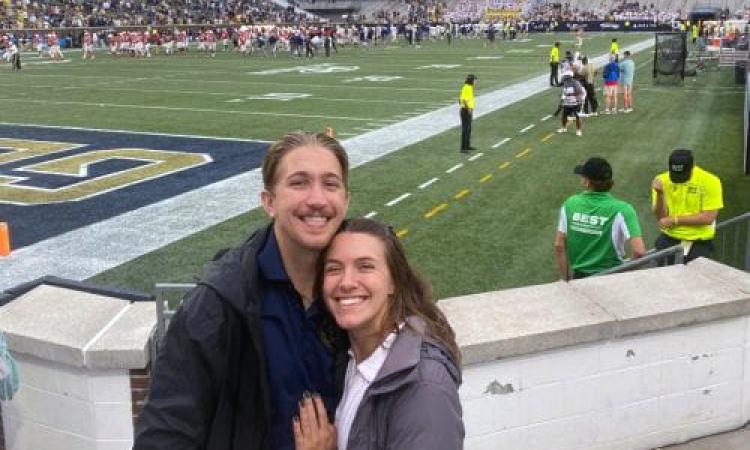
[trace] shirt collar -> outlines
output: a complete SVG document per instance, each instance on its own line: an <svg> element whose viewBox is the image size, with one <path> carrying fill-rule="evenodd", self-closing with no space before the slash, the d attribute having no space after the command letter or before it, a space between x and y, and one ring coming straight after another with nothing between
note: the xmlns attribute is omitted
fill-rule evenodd
<svg viewBox="0 0 750 450"><path fill-rule="evenodd" d="M375 379L383 365L390 349L397 336L397 332L391 332L385 339L382 344L378 346L375 350L367 359L356 365L356 369L360 374L368 383L372 383ZM350 348L349 354L352 359L354 358L353 352Z"/></svg>
<svg viewBox="0 0 750 450"><path fill-rule="evenodd" d="M273 227L271 227L267 240L258 254L257 259L260 270L262 274L267 280L280 281L291 281L285 270L277 241Z"/></svg>

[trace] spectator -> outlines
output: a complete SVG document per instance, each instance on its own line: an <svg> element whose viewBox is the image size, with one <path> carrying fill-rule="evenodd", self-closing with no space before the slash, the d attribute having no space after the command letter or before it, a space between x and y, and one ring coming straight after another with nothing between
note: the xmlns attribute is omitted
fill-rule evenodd
<svg viewBox="0 0 750 450"><path fill-rule="evenodd" d="M605 114L617 114L617 89L620 76L620 71L616 55L610 55L608 64L606 64L603 70L605 101Z"/></svg>
<svg viewBox="0 0 750 450"><path fill-rule="evenodd" d="M8 349L4 334L0 331L0 400L7 401L12 399L19 387L19 376L17 366L15 361Z"/></svg>
<svg viewBox="0 0 750 450"><path fill-rule="evenodd" d="M575 166L574 173L581 176L581 183L586 190L570 197L564 202L560 210L558 226L554 245L556 262L562 279L566 281L571 278L580 279L620 265L625 259L625 242L629 243L630 249L633 259L645 255L645 248L641 235L641 230L635 210L631 205L612 196L609 192L614 185L612 169L609 163L603 158L591 157L582 165Z"/></svg>
<svg viewBox="0 0 750 450"><path fill-rule="evenodd" d="M629 51L625 51L623 61L619 64L621 76L620 80L623 93L623 107L622 112L628 113L633 111L633 85L635 66L634 62Z"/></svg>
<svg viewBox="0 0 750 450"><path fill-rule="evenodd" d="M723 206L722 186L719 177L694 164L694 158L692 152L686 149L675 149L669 157L669 170L656 176L652 183L652 208L662 232L654 243L658 251L679 244L683 245L686 263L698 257L708 257L713 250L713 240L715 233L715 223L719 211Z"/></svg>

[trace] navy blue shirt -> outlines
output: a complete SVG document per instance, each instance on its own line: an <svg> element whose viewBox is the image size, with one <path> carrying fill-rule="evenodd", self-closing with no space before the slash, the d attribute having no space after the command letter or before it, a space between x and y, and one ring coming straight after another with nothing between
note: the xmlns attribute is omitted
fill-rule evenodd
<svg viewBox="0 0 750 450"><path fill-rule="evenodd" d="M263 340L267 364L272 406L271 447L275 450L293 450L294 446L292 420L299 410L299 402L304 391L320 393L331 418L337 405L334 355L321 341L317 325L325 306L318 299L305 311L301 297L294 287L285 270L273 229L257 257L261 278L261 317Z"/></svg>

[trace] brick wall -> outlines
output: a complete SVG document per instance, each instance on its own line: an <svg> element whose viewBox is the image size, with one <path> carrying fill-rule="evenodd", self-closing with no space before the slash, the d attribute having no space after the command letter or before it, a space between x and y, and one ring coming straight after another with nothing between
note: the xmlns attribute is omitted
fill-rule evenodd
<svg viewBox="0 0 750 450"><path fill-rule="evenodd" d="M140 414L150 391L151 373L151 365L150 363L143 369L132 369L129 371L132 405L132 416L134 428L137 423Z"/></svg>
<svg viewBox="0 0 750 450"><path fill-rule="evenodd" d="M460 392L467 434L466 450L503 449L610 449L615 448L646 449L739 427L750 418L750 320L748 316L585 345L581 345L464 367L464 384Z"/></svg>

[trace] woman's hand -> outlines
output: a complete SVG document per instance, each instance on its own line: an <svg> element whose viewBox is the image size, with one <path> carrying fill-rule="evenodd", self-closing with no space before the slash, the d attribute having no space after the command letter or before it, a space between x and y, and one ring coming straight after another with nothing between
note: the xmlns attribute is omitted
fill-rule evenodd
<svg viewBox="0 0 750 450"><path fill-rule="evenodd" d="M293 428L296 450L336 450L337 444L337 438L335 426L329 423L325 407L319 395L305 393L301 402L298 416L293 419Z"/></svg>

